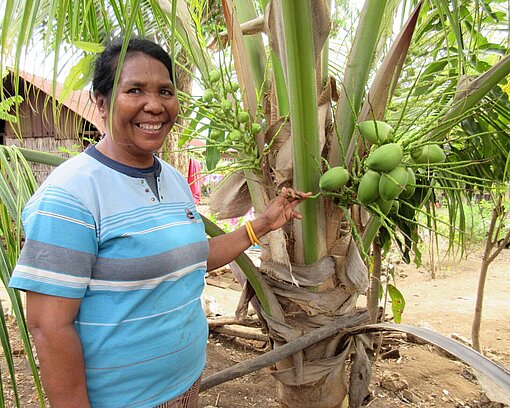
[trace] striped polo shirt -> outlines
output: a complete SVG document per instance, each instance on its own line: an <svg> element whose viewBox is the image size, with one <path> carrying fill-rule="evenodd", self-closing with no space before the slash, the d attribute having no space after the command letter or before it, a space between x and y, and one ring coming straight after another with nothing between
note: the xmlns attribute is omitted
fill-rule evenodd
<svg viewBox="0 0 510 408"><path fill-rule="evenodd" d="M142 172L109 159L94 148L90 148L55 169L27 204L23 213L25 243L10 282L10 287L68 298L81 298L81 303L75 323L83 348L89 397L93 408L154 407L183 393L198 379L205 365L205 353L208 331L207 322L201 307L200 296L203 290L208 246L203 224L185 179L171 166L157 159L156 192L150 187Z"/></svg>

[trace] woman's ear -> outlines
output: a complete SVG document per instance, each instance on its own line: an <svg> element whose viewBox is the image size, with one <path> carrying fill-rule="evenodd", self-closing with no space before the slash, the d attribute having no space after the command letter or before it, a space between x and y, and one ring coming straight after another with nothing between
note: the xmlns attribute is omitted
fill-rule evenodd
<svg viewBox="0 0 510 408"><path fill-rule="evenodd" d="M103 95L99 94L95 94L95 101L101 118L106 119L107 117L108 109L108 105L106 99Z"/></svg>

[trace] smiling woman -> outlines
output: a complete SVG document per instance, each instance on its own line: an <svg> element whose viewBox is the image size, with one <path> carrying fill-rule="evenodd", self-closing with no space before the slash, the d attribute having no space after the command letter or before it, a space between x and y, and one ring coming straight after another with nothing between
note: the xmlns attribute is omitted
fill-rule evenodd
<svg viewBox="0 0 510 408"><path fill-rule="evenodd" d="M153 164L153 153L159 150L175 122L177 117L179 105L174 86L171 80L171 65L163 58L159 59L159 54L152 52L156 56L149 55L147 48L143 51L131 51L126 57L121 70L118 86L114 101L111 101L111 89L101 90L102 80L95 78L93 84L93 91L99 111L106 124L107 130L105 137L96 146L100 152L121 163L135 167L147 167ZM98 65L103 61L98 60Z"/></svg>
<svg viewBox="0 0 510 408"><path fill-rule="evenodd" d="M10 282L11 287L27 291L27 320L37 349L43 385L53 408L126 407L198 407L198 387L204 366L208 327L200 302L206 270L215 269L229 263L261 236L300 216L294 209L308 195L284 189L251 224L249 232L243 227L229 234L207 240L201 218L197 211L187 182L175 169L155 156L176 120L179 104L172 80L172 64L169 56L160 46L144 39L131 39L120 72L118 88L112 89L123 42L111 43L96 61L93 85L94 96L107 130L101 141L58 167L46 180L28 203L24 211L25 243Z"/></svg>

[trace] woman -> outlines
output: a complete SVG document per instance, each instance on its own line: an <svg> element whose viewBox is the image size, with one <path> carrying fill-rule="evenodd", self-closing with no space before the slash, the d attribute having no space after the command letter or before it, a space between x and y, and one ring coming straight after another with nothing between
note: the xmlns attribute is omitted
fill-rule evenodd
<svg viewBox="0 0 510 408"><path fill-rule="evenodd" d="M172 65L169 55L158 45L144 39L132 39L123 62L117 89L113 93L113 84L122 42L113 43L97 58L92 86L96 104L108 130L100 142L56 169L43 184L26 206L24 216L26 241L9 286L27 291L27 321L36 346L44 388L53 408L109 407L197 407L199 379L204 366L208 327L200 302L205 272L229 263L252 244L253 240L300 216L295 210L299 198L307 198L309 194L297 193L290 189L270 203L263 213L252 223L229 234L207 240L202 222L184 178L174 168L154 157L177 119L178 102L172 78Z"/></svg>

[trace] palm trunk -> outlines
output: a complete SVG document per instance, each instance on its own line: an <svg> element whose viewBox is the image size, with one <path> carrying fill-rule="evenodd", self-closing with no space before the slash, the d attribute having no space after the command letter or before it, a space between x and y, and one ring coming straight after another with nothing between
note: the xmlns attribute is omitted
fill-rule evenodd
<svg viewBox="0 0 510 408"><path fill-rule="evenodd" d="M357 262L359 255L355 246L350 244L351 236L346 232L340 239L336 228L331 238L333 242L339 241L335 256L327 256L324 218L330 217L337 225L342 218L342 213L336 206L325 212L322 200L306 200L299 208L304 220L295 223L288 245L290 263L286 265L278 264L262 255L261 269L266 275L266 279L276 295L284 313L284 321L266 317L270 335L276 347L299 337L315 328L331 324L341 316L346 317L355 310L358 290L348 277L358 273L366 277L365 264ZM293 159L293 187L303 191L316 191L321 169L318 163L320 156L318 116L318 110L309 108L317 105L316 68L316 51L312 41L314 37L310 0L281 0L281 8L285 32L286 78L288 83ZM342 344L343 336L339 334L313 345L276 364L276 370L273 374L277 380L278 398L282 407L303 408L339 408L347 395L347 386L345 382L345 360L350 352L350 343ZM344 288L348 286L352 289L349 294ZM340 281L346 285L341 287Z"/></svg>

